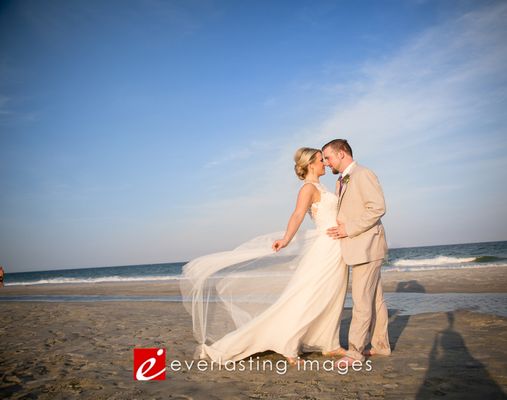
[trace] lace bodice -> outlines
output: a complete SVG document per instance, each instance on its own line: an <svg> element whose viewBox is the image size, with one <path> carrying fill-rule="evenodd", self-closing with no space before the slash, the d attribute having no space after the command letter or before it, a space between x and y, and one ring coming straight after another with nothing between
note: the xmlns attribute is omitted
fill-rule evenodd
<svg viewBox="0 0 507 400"><path fill-rule="evenodd" d="M312 204L308 211L308 212L315 224L317 229L321 230L325 230L330 227L336 226L336 222L338 210L338 197L333 193L327 190L323 184L311 182L304 182L313 184L320 192L320 201Z"/></svg>

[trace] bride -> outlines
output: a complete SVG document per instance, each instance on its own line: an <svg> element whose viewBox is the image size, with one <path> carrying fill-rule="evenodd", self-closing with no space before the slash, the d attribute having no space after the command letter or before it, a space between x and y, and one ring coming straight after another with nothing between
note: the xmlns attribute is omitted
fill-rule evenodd
<svg viewBox="0 0 507 400"><path fill-rule="evenodd" d="M231 361L237 361L257 353L271 350L282 355L293 365L297 364L299 352L319 351L326 355L340 355L345 353L339 342L339 328L348 282L348 268L341 259L340 241L331 239L326 233L326 229L336 225L338 198L334 193L327 191L319 181L320 176L325 175L325 167L320 149L299 148L294 156L296 176L305 182L299 192L296 206L282 239L274 240L281 232L257 237L230 251L212 254L195 259L184 266L181 290L185 306L192 316L194 336L198 342L195 358L208 359L221 364ZM315 229L297 232L307 212L315 223Z"/></svg>

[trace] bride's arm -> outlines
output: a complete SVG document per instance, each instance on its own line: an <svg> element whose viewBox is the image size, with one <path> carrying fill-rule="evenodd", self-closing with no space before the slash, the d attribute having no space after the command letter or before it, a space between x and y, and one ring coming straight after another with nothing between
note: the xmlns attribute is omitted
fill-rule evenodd
<svg viewBox="0 0 507 400"><path fill-rule="evenodd" d="M277 240L273 243L272 247L274 251L278 251L287 246L295 235L304 219L306 212L311 205L315 194L316 194L317 190L313 184L305 184L301 189L298 195L296 207L289 220L287 228L283 239Z"/></svg>

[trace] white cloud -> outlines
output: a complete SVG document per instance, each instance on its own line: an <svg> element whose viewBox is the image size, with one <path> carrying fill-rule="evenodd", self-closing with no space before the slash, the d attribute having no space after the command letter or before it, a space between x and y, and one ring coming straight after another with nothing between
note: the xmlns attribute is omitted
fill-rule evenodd
<svg viewBox="0 0 507 400"><path fill-rule="evenodd" d="M205 164L204 168L210 168L214 167L234 161L247 159L253 154L252 150L246 148L242 148L244 149L239 149L235 150L231 149L225 154L218 158L212 160Z"/></svg>

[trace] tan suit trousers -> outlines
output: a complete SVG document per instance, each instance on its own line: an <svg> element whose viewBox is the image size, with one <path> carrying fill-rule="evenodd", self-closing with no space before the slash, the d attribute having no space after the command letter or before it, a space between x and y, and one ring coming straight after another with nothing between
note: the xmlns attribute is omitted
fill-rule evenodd
<svg viewBox="0 0 507 400"><path fill-rule="evenodd" d="M372 350L378 354L387 355L391 353L388 336L388 313L381 282L381 274L380 272L383 259L352 266L352 296L353 302L352 319L349 334L349 349L346 355L354 359L364 361L365 358L362 353L371 339Z"/></svg>

